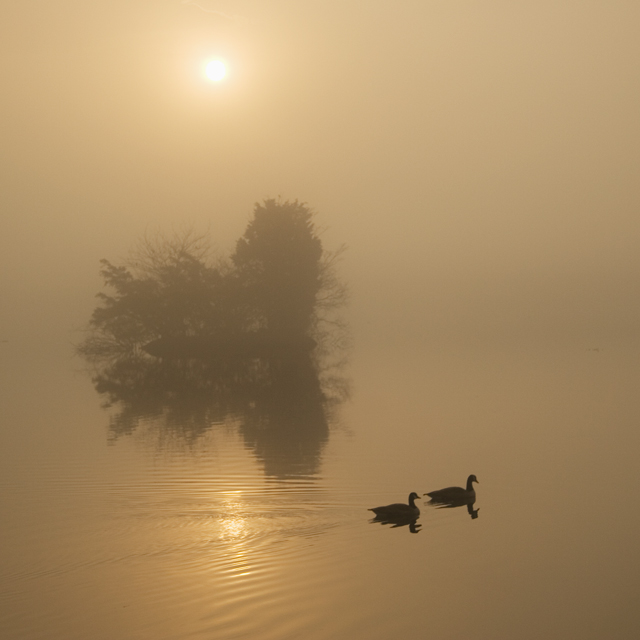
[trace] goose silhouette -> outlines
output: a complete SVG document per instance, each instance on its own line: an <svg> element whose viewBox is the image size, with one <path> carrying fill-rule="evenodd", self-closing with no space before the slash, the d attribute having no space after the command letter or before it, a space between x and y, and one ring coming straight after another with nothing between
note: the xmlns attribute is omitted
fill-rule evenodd
<svg viewBox="0 0 640 640"><path fill-rule="evenodd" d="M424 494L431 498L431 502L438 503L454 503L463 504L475 501L476 493L472 483L479 483L475 475L471 474L467 479L466 488L458 487L457 486L449 487L434 491Z"/></svg>
<svg viewBox="0 0 640 640"><path fill-rule="evenodd" d="M368 509L375 513L377 518L386 518L391 520L398 519L416 519L420 514L420 510L415 504L415 500L420 498L416 492L411 492L408 499L408 504L400 503L395 503Z"/></svg>

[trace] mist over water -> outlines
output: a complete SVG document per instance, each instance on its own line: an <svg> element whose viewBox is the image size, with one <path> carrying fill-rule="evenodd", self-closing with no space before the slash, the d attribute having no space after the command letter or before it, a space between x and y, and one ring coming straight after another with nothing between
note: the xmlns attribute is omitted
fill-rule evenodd
<svg viewBox="0 0 640 640"><path fill-rule="evenodd" d="M112 2L105 6L66 0L52 4L7 6L0 25L3 129L0 205L0 493L2 521L0 636L20 640L236 638L385 639L406 635L429 638L626 640L638 635L637 468L639 408L637 396L640 315L638 246L638 7L628 2L430 2L302 5L290 2ZM303 350L270 351L257 374L252 354L221 362L144 357L104 369L90 367L76 354L103 287L99 260L126 265L139 238L193 231L210 237L214 256L230 257L247 227L256 201L307 202L326 251L348 245L336 269L349 290L350 347L335 352L331 368ZM369 508L406 501L413 490L421 496L416 526L374 523ZM479 479L472 507L435 508L423 493L464 484L471 473ZM207 83L203 65L217 56L229 65L224 82Z"/></svg>

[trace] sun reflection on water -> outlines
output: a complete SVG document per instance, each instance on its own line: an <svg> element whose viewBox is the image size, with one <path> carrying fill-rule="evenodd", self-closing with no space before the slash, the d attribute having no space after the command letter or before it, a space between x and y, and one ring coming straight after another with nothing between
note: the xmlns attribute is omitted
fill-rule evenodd
<svg viewBox="0 0 640 640"><path fill-rule="evenodd" d="M234 497L227 499L222 503L220 525L220 541L231 544L228 550L228 562L234 577L249 576L252 572L247 555L247 550L245 545L246 539L249 534L246 504L239 499L241 492L234 492Z"/></svg>
<svg viewBox="0 0 640 640"><path fill-rule="evenodd" d="M220 537L224 540L235 540L243 537L246 532L246 523L244 518L239 515L231 515L233 516L223 518L221 524L222 531Z"/></svg>
<svg viewBox="0 0 640 640"><path fill-rule="evenodd" d="M237 540L246 536L247 532L246 506L242 501L238 499L242 494L239 492L233 492L235 497L225 499L221 506L221 517L220 521L221 531L221 539L225 541L232 541Z"/></svg>

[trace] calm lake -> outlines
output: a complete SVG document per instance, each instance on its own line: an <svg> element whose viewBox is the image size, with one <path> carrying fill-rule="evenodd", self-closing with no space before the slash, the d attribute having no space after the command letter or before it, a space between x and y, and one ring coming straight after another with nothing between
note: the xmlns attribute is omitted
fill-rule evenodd
<svg viewBox="0 0 640 640"><path fill-rule="evenodd" d="M639 345L560 344L466 349L416 345L369 352L356 336L349 362L340 375L351 393L325 410L327 431L316 430L305 440L279 441L231 416L219 421L189 405L170 415L141 415L123 426L117 405L106 409L82 363L65 344L48 352L11 341L2 344L2 425L0 455L2 534L0 637L15 640L243 640L366 640L402 638L509 640L630 639L640 634L640 512L637 494L640 444ZM420 498L421 516L413 527L373 523L368 507L407 501L407 494L463 484L470 473L478 475L476 519L464 507L435 509ZM299 410L294 396L281 415Z"/></svg>

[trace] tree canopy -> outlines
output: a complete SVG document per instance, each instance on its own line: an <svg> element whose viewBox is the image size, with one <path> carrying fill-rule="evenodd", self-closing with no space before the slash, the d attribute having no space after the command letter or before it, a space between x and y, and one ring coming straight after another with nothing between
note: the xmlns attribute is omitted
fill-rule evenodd
<svg viewBox="0 0 640 640"><path fill-rule="evenodd" d="M256 204L253 217L244 234L238 241L232 259L237 272L238 279L252 313L255 325L279 335L305 335L312 325L317 296L321 286L321 278L323 249L312 220L312 213L307 206L296 201L279 203L274 200L267 200L260 204Z"/></svg>
<svg viewBox="0 0 640 640"><path fill-rule="evenodd" d="M208 345L210 351L223 343L241 345L257 344L258 338L271 343L302 343L317 337L319 313L344 301L344 288L333 273L333 254L325 252L313 221L313 211L304 203L268 199L255 205L252 216L242 237L237 241L234 253L227 259L214 259L206 236L191 231L169 237L142 238L126 266L118 266L102 259L101 273L110 292L98 294L100 301L90 320L88 337L78 349L86 356L95 358L135 351L153 342L155 349L172 347L171 352L182 349L190 355Z"/></svg>
<svg viewBox="0 0 640 640"><path fill-rule="evenodd" d="M190 231L170 236L145 237L138 241L125 266L101 260L101 273L108 291L98 294L99 302L91 317L87 337L77 350L93 364L93 384L108 406L120 408L111 418L110 437L114 439L134 432L140 424L156 424L160 438L178 438L190 444L231 415L247 447L254 451L270 475L315 474L322 449L328 438L328 418L331 407L348 395L348 386L339 372L344 360L330 362L337 335L335 318L329 314L344 302L345 290L335 273L334 264L339 252L325 252L313 221L313 213L304 203L269 200L256 204L245 232L228 258L215 257L207 236Z"/></svg>

